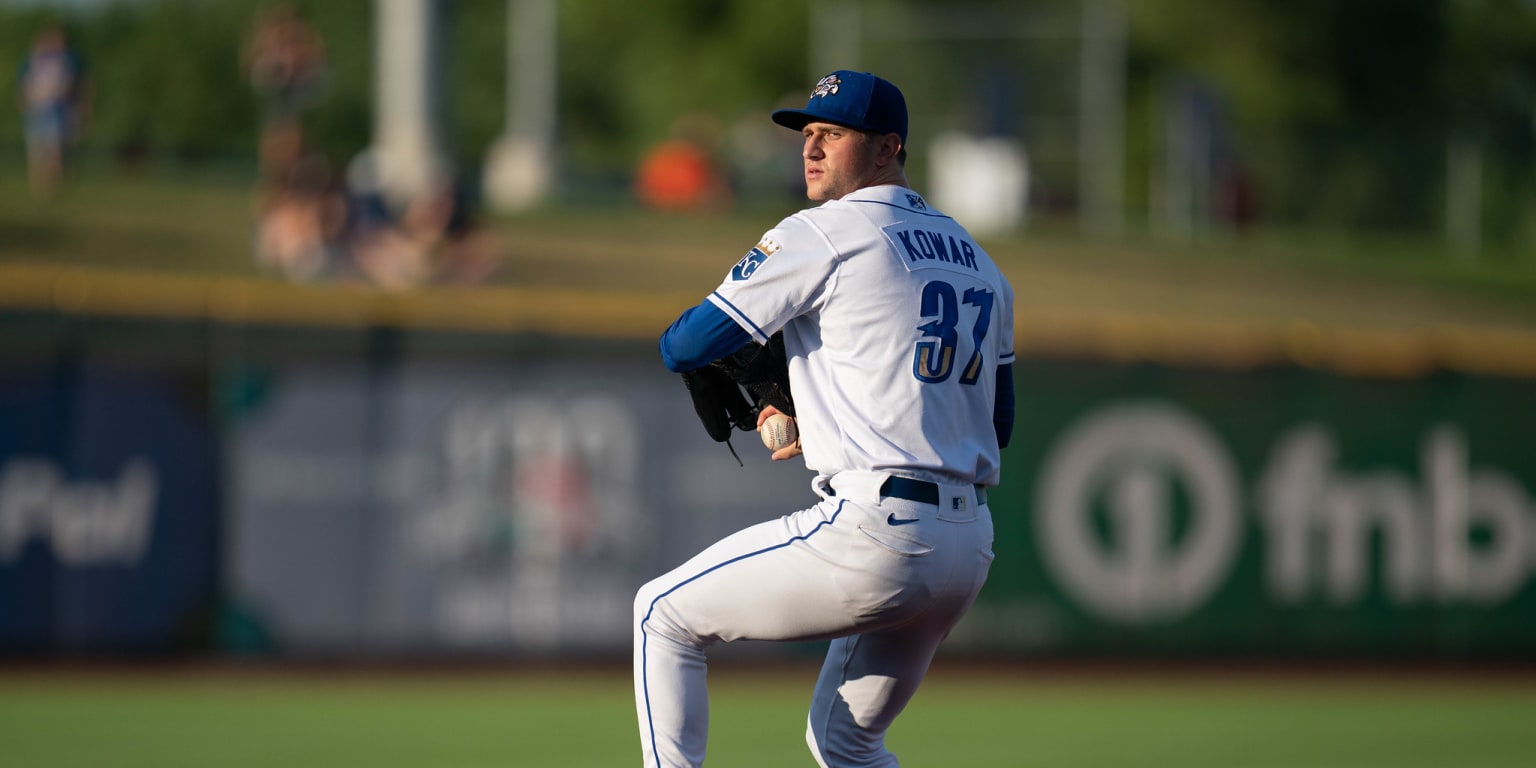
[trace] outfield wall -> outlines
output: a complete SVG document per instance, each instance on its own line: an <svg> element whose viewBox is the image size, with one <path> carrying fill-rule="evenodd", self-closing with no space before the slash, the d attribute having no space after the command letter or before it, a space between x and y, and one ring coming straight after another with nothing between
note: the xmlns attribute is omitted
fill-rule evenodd
<svg viewBox="0 0 1536 768"><path fill-rule="evenodd" d="M804 466L770 463L750 433L735 440L746 468L705 436L678 381L656 361L653 328L627 328L625 339L575 333L414 326L394 315L335 322L244 321L212 312L102 313L24 306L0 312L0 651L7 655L216 653L336 656L626 655L634 588L724 533L813 501ZM1536 379L1486 366L1390 366L1369 371L1242 354L1109 355L1078 345L1026 344L1017 370L1019 419L1001 487L992 496L999 555L983 597L946 652L1043 656L1529 658L1536 647L1536 453L1527 446L1536 429Z"/></svg>

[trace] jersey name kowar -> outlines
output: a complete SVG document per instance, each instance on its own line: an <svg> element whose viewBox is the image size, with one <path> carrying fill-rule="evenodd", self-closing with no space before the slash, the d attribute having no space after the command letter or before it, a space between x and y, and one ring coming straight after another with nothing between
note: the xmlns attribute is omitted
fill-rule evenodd
<svg viewBox="0 0 1536 768"><path fill-rule="evenodd" d="M730 272L709 299L761 343L782 329L806 465L821 475L853 470L887 471L924 480L994 485L998 482L999 450L992 424L997 365L1013 363L1012 290L986 252L951 218L931 208L921 196L902 186L868 188L781 220Z"/></svg>

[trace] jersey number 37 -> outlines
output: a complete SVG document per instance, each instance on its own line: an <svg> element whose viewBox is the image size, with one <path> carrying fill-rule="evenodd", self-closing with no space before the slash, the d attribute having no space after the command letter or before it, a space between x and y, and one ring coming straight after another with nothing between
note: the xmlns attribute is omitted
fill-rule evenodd
<svg viewBox="0 0 1536 768"><path fill-rule="evenodd" d="M974 317L969 326L973 352L963 367L959 380L960 384L975 385L983 368L982 347L990 326L994 294L991 290L968 288L958 295L955 286L943 281L931 281L924 286L920 302L920 316L927 322L917 327L924 337L916 343L913 362L913 373L918 380L928 383L945 382L953 373L963 305L975 308Z"/></svg>

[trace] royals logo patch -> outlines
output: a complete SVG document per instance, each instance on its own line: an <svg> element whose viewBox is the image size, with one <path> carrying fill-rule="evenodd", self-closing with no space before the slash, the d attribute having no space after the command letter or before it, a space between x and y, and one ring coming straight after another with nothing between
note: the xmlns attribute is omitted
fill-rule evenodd
<svg viewBox="0 0 1536 768"><path fill-rule="evenodd" d="M749 279L770 255L760 247L754 247L731 270L731 281L743 281Z"/></svg>
<svg viewBox="0 0 1536 768"><path fill-rule="evenodd" d="M770 256L778 252L783 247L777 241L770 237L765 236L734 266L731 272L731 281L742 281L750 278L761 264Z"/></svg>
<svg viewBox="0 0 1536 768"><path fill-rule="evenodd" d="M841 80L836 74L823 77L816 85L812 94L812 98L824 97L838 93Z"/></svg>

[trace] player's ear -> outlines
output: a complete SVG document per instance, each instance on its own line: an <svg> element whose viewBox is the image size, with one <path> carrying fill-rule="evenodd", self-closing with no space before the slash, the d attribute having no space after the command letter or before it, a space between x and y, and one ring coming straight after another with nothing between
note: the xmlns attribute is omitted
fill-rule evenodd
<svg viewBox="0 0 1536 768"><path fill-rule="evenodd" d="M895 133L887 133L878 138L877 165L883 167L896 162L903 147L903 143L899 135Z"/></svg>

